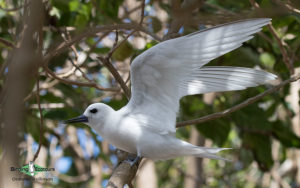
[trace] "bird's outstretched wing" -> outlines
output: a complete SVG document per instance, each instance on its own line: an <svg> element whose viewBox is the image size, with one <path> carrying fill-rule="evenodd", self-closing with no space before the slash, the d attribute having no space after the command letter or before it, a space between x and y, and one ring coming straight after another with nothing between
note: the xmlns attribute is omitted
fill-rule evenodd
<svg viewBox="0 0 300 188"><path fill-rule="evenodd" d="M180 98L186 95L190 95L203 93L220 91L239 90L259 85L276 78L275 75L263 71L246 68L230 67L203 67L206 63L216 58L241 46L243 42L251 39L253 34L261 30L262 27L270 22L270 19L261 18L239 21L219 26L196 32L186 36L162 42L141 54L132 62L131 69L132 97L127 106L130 110L139 120L144 125L149 127L160 134L166 134L175 132L176 113L178 112Z"/></svg>

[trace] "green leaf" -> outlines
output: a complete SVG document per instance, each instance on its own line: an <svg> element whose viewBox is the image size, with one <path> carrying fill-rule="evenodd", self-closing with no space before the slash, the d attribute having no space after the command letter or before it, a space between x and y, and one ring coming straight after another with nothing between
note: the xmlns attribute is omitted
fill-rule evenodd
<svg viewBox="0 0 300 188"><path fill-rule="evenodd" d="M267 135L253 133L245 132L242 135L243 147L244 147L251 150L254 158L257 162L259 166L259 168L263 171L269 171L272 166L274 162L272 158L272 154L271 143L270 137Z"/></svg>
<svg viewBox="0 0 300 188"><path fill-rule="evenodd" d="M40 97L42 102L57 103L61 103L66 101L62 98L56 96L49 92L47 92L46 95Z"/></svg>
<svg viewBox="0 0 300 188"><path fill-rule="evenodd" d="M266 52L259 55L261 56L259 57L261 62L267 67L271 69L272 69L275 63L275 59L273 55L269 53Z"/></svg>
<svg viewBox="0 0 300 188"><path fill-rule="evenodd" d="M231 127L229 122L223 119L216 119L218 120L210 121L209 121L205 123L196 125L197 130L198 130L206 137L211 139L219 146L225 145L224 144L228 137L230 130Z"/></svg>
<svg viewBox="0 0 300 188"><path fill-rule="evenodd" d="M60 121L65 119L69 116L65 108L63 109L53 109L49 110L45 113L44 118L50 118L48 119L58 120Z"/></svg>
<svg viewBox="0 0 300 188"><path fill-rule="evenodd" d="M117 18L118 14L119 6L122 4L123 0L115 0L105 1L101 0L99 3L100 10L107 16L108 16L112 18Z"/></svg>
<svg viewBox="0 0 300 188"><path fill-rule="evenodd" d="M266 112L260 108L255 104L246 107L233 114L233 119L236 125L241 131L241 136L243 144L243 147L251 150L254 158L257 162L259 166L262 171L267 171L272 167L273 163L271 151L271 140L270 140L272 128L272 124L268 121L268 117L266 116Z"/></svg>
<svg viewBox="0 0 300 188"><path fill-rule="evenodd" d="M238 49L226 54L222 57L223 63L222 61L222 66L235 66L248 67L252 67L258 64L259 63L259 59L257 54L251 49L246 47L240 47Z"/></svg>
<svg viewBox="0 0 300 188"><path fill-rule="evenodd" d="M129 57L133 54L133 47L129 44L131 43L126 42L124 43L117 48L118 49L114 52L112 57L117 61L122 61Z"/></svg>
<svg viewBox="0 0 300 188"><path fill-rule="evenodd" d="M270 122L268 121L268 117L266 116L266 112L257 106L257 104L252 104L254 105L250 105L234 113L233 114L233 118L235 123L241 130L245 130L256 131L256 130L263 131L271 131L272 127Z"/></svg>
<svg viewBox="0 0 300 188"><path fill-rule="evenodd" d="M79 1L75 0L76 1L71 1L69 4L69 10L72 11L77 11L78 10L80 5Z"/></svg>
<svg viewBox="0 0 300 188"><path fill-rule="evenodd" d="M86 15L80 14L76 16L75 22L75 26L79 27L81 29L85 27L88 22L88 17L87 19Z"/></svg>
<svg viewBox="0 0 300 188"><path fill-rule="evenodd" d="M155 33L159 32L162 28L162 24L160 20L156 17L151 17L152 23L152 29L154 33Z"/></svg>
<svg viewBox="0 0 300 188"><path fill-rule="evenodd" d="M273 136L281 142L284 146L289 147L295 147L300 148L300 138L296 135L293 132L288 126L284 125L284 123L280 121L276 121L276 122L272 124L272 130Z"/></svg>

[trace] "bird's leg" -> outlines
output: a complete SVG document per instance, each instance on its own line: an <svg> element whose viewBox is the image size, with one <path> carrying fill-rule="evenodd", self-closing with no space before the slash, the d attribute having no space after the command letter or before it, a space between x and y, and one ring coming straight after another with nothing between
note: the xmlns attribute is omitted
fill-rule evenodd
<svg viewBox="0 0 300 188"><path fill-rule="evenodd" d="M124 161L128 163L129 163L131 167L137 163L142 157L140 153L138 152L136 157L133 159L130 157L129 157Z"/></svg>

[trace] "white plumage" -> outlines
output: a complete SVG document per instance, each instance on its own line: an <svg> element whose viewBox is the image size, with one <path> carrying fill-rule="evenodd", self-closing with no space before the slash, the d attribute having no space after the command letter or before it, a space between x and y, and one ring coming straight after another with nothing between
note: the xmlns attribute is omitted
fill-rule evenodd
<svg viewBox="0 0 300 188"><path fill-rule="evenodd" d="M132 62L131 69L132 97L127 105L118 111L115 111L105 104L99 103L90 105L79 119L94 128L101 136L112 144L121 149L131 153L137 153L138 155L153 159L168 159L180 156L190 155L218 159L223 159L216 155L216 153L227 148L206 148L195 146L174 137L176 121L176 114L179 109L179 99L184 96L212 92L238 90L256 86L267 82L276 79L275 75L264 71L247 68L214 66L204 66L210 61L241 46L243 42L251 39L253 34L261 30L262 26L267 25L271 20L263 18L261 19L250 19L222 25L196 32L186 36L162 42L151 48L140 55ZM66 122L80 122L76 118Z"/></svg>

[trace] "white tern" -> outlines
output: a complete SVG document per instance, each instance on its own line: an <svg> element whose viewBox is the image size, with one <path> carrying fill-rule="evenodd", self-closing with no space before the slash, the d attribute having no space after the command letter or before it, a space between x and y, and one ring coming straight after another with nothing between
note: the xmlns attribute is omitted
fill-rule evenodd
<svg viewBox="0 0 300 188"><path fill-rule="evenodd" d="M194 33L181 37L165 41L158 44L136 57L131 65L131 81L132 85L131 90L132 96L127 105L116 111L106 104L100 103L90 104L82 116L65 121L65 123L71 123L82 122L88 125L110 143L120 149L130 153L137 154L137 158L144 157L156 160L160 160L169 159L181 156L189 156L204 157L214 159L225 159L215 154L227 148L209 148L196 146L176 138L174 133L176 132L176 118L179 108L179 101L183 96L215 92L240 90L266 83L271 80L277 79L275 75L261 70L246 68L223 66L204 66L210 61L241 46L243 42L251 39L253 34L259 32L263 26L267 25L271 19L265 18L258 18L239 21L234 22L198 31Z"/></svg>

